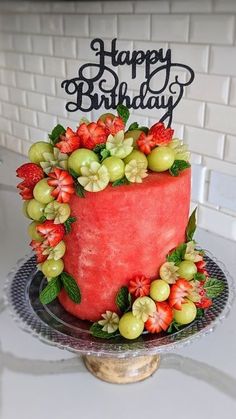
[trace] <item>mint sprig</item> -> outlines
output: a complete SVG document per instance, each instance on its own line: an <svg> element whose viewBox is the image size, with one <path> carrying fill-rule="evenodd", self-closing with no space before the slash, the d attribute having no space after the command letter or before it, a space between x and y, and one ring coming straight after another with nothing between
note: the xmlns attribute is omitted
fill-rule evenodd
<svg viewBox="0 0 236 419"><path fill-rule="evenodd" d="M63 286L67 294L72 301L78 304L81 302L81 294L80 289L74 278L72 276L65 272L62 272L60 276Z"/></svg>
<svg viewBox="0 0 236 419"><path fill-rule="evenodd" d="M46 221L46 217L43 215L42 215L39 220L40 223L44 223L42 222Z"/></svg>
<svg viewBox="0 0 236 419"><path fill-rule="evenodd" d="M112 186L116 187L117 186L127 185L130 184L129 180L125 177L123 177L123 178L113 182L112 185Z"/></svg>
<svg viewBox="0 0 236 419"><path fill-rule="evenodd" d="M216 278L207 278L206 282L204 284L204 288L206 292L206 296L211 299L218 297L223 291L225 287L223 281Z"/></svg>
<svg viewBox="0 0 236 419"><path fill-rule="evenodd" d="M90 328L90 331L93 336L98 338L109 339L113 338L120 335L118 331L110 333L107 332L102 330L102 328L104 327L96 322L95 323L94 322Z"/></svg>
<svg viewBox="0 0 236 419"><path fill-rule="evenodd" d="M57 297L61 290L61 282L59 277L55 277L51 279L46 286L41 292L39 296L40 302L43 304L48 304L53 301Z"/></svg>
<svg viewBox="0 0 236 419"><path fill-rule="evenodd" d="M170 174L175 177L179 175L182 171L190 167L191 167L190 163L185 161L186 160L175 160L173 164L169 170Z"/></svg>
<svg viewBox="0 0 236 419"><path fill-rule="evenodd" d="M67 234L71 232L71 227L72 229L71 225L76 221L76 217L68 217L68 218L64 223L64 225L66 233Z"/></svg>
<svg viewBox="0 0 236 419"><path fill-rule="evenodd" d="M142 131L146 134L148 134L149 130L149 128L144 126L140 126L142 127L137 128Z"/></svg>
<svg viewBox="0 0 236 419"><path fill-rule="evenodd" d="M186 240L188 241L192 241L196 228L196 216L197 206L192 213L188 221L185 234L186 234Z"/></svg>
<svg viewBox="0 0 236 419"><path fill-rule="evenodd" d="M129 127L128 130L129 131L138 129L139 125L137 122L132 123Z"/></svg>
<svg viewBox="0 0 236 419"><path fill-rule="evenodd" d="M195 272L193 279L196 281L205 281L206 279L206 275L199 272L197 272L196 274Z"/></svg>
<svg viewBox="0 0 236 419"><path fill-rule="evenodd" d="M116 304L118 308L119 308L121 312L125 312L129 310L131 306L131 296L126 286L122 286L116 296Z"/></svg>
<svg viewBox="0 0 236 419"><path fill-rule="evenodd" d="M119 118L120 116L125 124L126 124L127 120L128 121L130 114L129 109L125 106L121 104L119 104L116 109L119 116Z"/></svg>
<svg viewBox="0 0 236 419"><path fill-rule="evenodd" d="M184 257L186 250L187 244L185 243L183 243L178 246L178 247L168 254L167 259L168 262L172 262L176 264L177 265L179 265L184 258Z"/></svg>
<svg viewBox="0 0 236 419"><path fill-rule="evenodd" d="M59 140L61 135L64 135L66 131L64 127L62 125L58 124L58 125L54 127L54 128L50 134L48 134L48 136L52 144L55 145Z"/></svg>
<svg viewBox="0 0 236 419"><path fill-rule="evenodd" d="M73 178L77 179L79 175L71 168L69 168L68 171Z"/></svg>
<svg viewBox="0 0 236 419"><path fill-rule="evenodd" d="M170 325L168 329L167 328L167 333L172 334L170 333L174 333L178 331L179 331L182 325L178 323L174 320L173 320Z"/></svg>
<svg viewBox="0 0 236 419"><path fill-rule="evenodd" d="M85 190L83 186L79 184L78 180L75 184L75 189L76 195L82 198L85 198Z"/></svg>

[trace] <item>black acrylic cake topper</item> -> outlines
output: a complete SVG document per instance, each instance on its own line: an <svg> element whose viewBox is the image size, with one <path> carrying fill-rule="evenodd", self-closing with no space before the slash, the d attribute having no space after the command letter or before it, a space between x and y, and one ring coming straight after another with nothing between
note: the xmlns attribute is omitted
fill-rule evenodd
<svg viewBox="0 0 236 419"><path fill-rule="evenodd" d="M110 50L104 48L104 40L97 38L91 41L90 47L99 58L99 63L88 63L81 66L78 71L78 76L72 79L64 80L61 85L69 95L75 95L75 101L71 101L67 102L66 107L67 111L72 112L79 110L83 112L88 112L92 110L96 110L102 107L107 110L116 109L119 104L124 104L127 108L140 109L160 109L165 112L160 119L161 123L166 120L167 126L171 125L173 115L173 111L180 101L184 92L184 87L191 84L194 79L194 72L188 65L172 62L171 49L148 50L146 51L140 50L129 51L127 50L119 51L116 45L117 39L112 39ZM138 94L131 98L128 93L128 83L120 80L113 68L125 65L130 66L132 79L136 78L138 69L142 68L144 72L144 81L140 84ZM181 74L174 74L174 80L171 76L174 70L179 71L184 70L186 74L186 80L181 80ZM156 77L161 81L161 87L157 87L158 83ZM110 58L110 67L106 62Z"/></svg>

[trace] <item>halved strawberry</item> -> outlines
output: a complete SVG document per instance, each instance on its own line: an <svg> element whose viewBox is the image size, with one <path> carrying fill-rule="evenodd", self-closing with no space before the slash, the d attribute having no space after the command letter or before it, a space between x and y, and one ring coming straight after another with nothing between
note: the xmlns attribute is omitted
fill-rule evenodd
<svg viewBox="0 0 236 419"><path fill-rule="evenodd" d="M35 185L44 177L44 173L41 167L40 168L37 164L31 163L25 163L16 170L17 177L23 179L23 182L20 182L17 186L17 188L21 190L20 194L24 200L28 200L33 198L33 190Z"/></svg>
<svg viewBox="0 0 236 419"><path fill-rule="evenodd" d="M77 135L79 136L81 143L82 147L90 149L92 149L98 144L100 144L105 143L107 138L106 129L103 127L94 122L91 123L87 125L85 124L87 123L82 123L77 130Z"/></svg>
<svg viewBox="0 0 236 419"><path fill-rule="evenodd" d="M74 181L71 175L66 171L59 168L55 168L53 171L48 174L49 178L50 178L47 182L49 186L52 186L56 188L51 192L51 194L58 202L63 203L67 203L75 192L74 183Z"/></svg>
<svg viewBox="0 0 236 419"><path fill-rule="evenodd" d="M66 154L72 153L72 152L80 147L80 139L76 132L74 132L71 128L67 127L65 134L60 136L60 141L56 143L56 147L63 153L68 153Z"/></svg>
<svg viewBox="0 0 236 419"><path fill-rule="evenodd" d="M31 248L32 247L36 254L36 257L37 263L41 263L45 261L47 259L47 255L43 255L43 251L45 250L45 246L44 242L38 242L34 240L32 240L30 244Z"/></svg>
<svg viewBox="0 0 236 419"><path fill-rule="evenodd" d="M149 295L150 289L151 280L143 275L136 275L130 280L129 285L129 292L135 296L136 297L140 297Z"/></svg>
<svg viewBox="0 0 236 419"><path fill-rule="evenodd" d="M97 124L104 129L105 129L107 136L110 134L114 135L120 131L120 130L124 130L125 126L124 121L119 117L114 117L114 118L108 115L105 119L105 121L99 120L98 120Z"/></svg>
<svg viewBox="0 0 236 419"><path fill-rule="evenodd" d="M185 298L192 289L192 285L186 280L181 278L177 280L175 284L171 285L169 300L168 300L171 307L175 308L177 310L181 310L182 306L182 305L185 301Z"/></svg>
<svg viewBox="0 0 236 419"><path fill-rule="evenodd" d="M44 238L44 244L49 244L50 247L54 247L62 240L65 233L65 229L63 225L61 224L56 224L51 220L47 220L40 224L36 227L37 232L41 234Z"/></svg>
<svg viewBox="0 0 236 419"><path fill-rule="evenodd" d="M173 319L173 311L172 309L167 302L156 302L156 305L157 311L152 314L154 315L149 316L148 320L145 323L145 329L151 333L158 333L162 331L162 330L166 331L171 323Z"/></svg>
<svg viewBox="0 0 236 419"><path fill-rule="evenodd" d="M149 134L153 135L153 139L155 143L155 145L167 145L171 140L173 136L174 130L170 128L165 128L164 124L161 122L159 122L155 124L150 128Z"/></svg>
<svg viewBox="0 0 236 419"><path fill-rule="evenodd" d="M148 155L151 151L156 145L156 144L153 138L153 135L148 134L147 136L144 132L142 132L139 137L137 141L137 144L139 148L144 154Z"/></svg>

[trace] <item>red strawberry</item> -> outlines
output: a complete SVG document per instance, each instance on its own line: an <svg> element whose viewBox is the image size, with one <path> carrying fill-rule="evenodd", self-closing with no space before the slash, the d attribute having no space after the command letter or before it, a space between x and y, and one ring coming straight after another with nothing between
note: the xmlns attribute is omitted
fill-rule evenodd
<svg viewBox="0 0 236 419"><path fill-rule="evenodd" d="M156 144L153 138L153 135L148 134L147 136L144 132L142 133L141 133L137 141L137 144L139 148L144 154L148 155L151 151L156 145Z"/></svg>
<svg viewBox="0 0 236 419"><path fill-rule="evenodd" d="M101 144L106 142L107 135L106 132L106 128L99 126L97 123L93 122L87 125L84 123L81 124L77 130L77 133L80 139L82 147L90 149L93 149L97 144Z"/></svg>
<svg viewBox="0 0 236 419"><path fill-rule="evenodd" d="M156 145L167 145L171 140L173 136L174 130L170 128L165 128L164 124L162 122L158 122L151 127L149 133L153 135L153 140L154 140Z"/></svg>
<svg viewBox="0 0 236 419"><path fill-rule="evenodd" d="M209 308L212 304L212 300L208 298L205 296L203 296L200 301L195 303L196 307L204 309Z"/></svg>
<svg viewBox="0 0 236 419"><path fill-rule="evenodd" d="M25 163L16 170L17 177L23 179L23 182L20 182L17 186L17 188L21 190L20 195L21 195L23 199L28 200L33 198L33 190L35 185L44 177L44 173L41 167L40 168L37 164L31 163Z"/></svg>
<svg viewBox="0 0 236 419"><path fill-rule="evenodd" d="M140 297L149 295L150 289L150 283L151 283L150 279L146 277L143 275L136 275L130 280L129 285L129 292L135 296L136 297Z"/></svg>
<svg viewBox="0 0 236 419"><path fill-rule="evenodd" d="M47 255L43 255L43 251L45 250L45 246L44 242L38 242L34 240L32 240L30 244L35 252L36 253L36 257L37 263L41 263L45 261L47 259Z"/></svg>
<svg viewBox="0 0 236 419"><path fill-rule="evenodd" d="M74 181L71 175L66 171L59 168L56 168L51 172L48 175L50 179L47 182L49 186L52 186L56 188L51 192L51 194L57 201L61 203L65 203L69 202L70 199L72 194L74 194L75 190L74 185Z"/></svg>
<svg viewBox="0 0 236 419"><path fill-rule="evenodd" d="M21 183L17 185L17 188L21 190L20 195L21 195L23 200L29 200L33 198L33 189L32 187L28 187L24 186L24 182L21 182Z"/></svg>
<svg viewBox="0 0 236 419"><path fill-rule="evenodd" d="M166 331L171 323L173 319L173 313L172 309L167 302L156 302L156 306L157 310L151 317L150 315L148 319L145 323L145 329L151 333L158 333L162 331L162 330Z"/></svg>
<svg viewBox="0 0 236 419"><path fill-rule="evenodd" d="M43 244L49 244L50 247L54 247L62 240L65 233L64 225L60 224L54 224L54 222L50 220L47 220L40 224L36 227L37 232L41 234L45 239Z"/></svg>
<svg viewBox="0 0 236 419"><path fill-rule="evenodd" d="M105 121L99 120L98 120L97 124L104 129L105 129L107 137L110 134L114 135L118 132L122 130L124 130L125 126L124 122L121 117L116 117L112 118L112 117L108 115L105 119Z"/></svg>
<svg viewBox="0 0 236 419"><path fill-rule="evenodd" d="M202 261L196 262L195 263L197 267L197 270L198 272L203 274L206 275L207 278L209 275L208 271L205 269L206 263L203 259Z"/></svg>
<svg viewBox="0 0 236 419"><path fill-rule="evenodd" d="M63 153L72 153L72 152L80 147L80 139L77 134L77 133L72 130L71 128L67 127L65 134L60 136L60 141L56 145L57 148Z"/></svg>
<svg viewBox="0 0 236 419"><path fill-rule="evenodd" d="M185 301L185 297L189 294L187 293L192 290L192 286L187 280L183 279L178 279L175 284L171 285L171 288L169 298L169 302L170 306L178 310L181 310L182 305Z"/></svg>

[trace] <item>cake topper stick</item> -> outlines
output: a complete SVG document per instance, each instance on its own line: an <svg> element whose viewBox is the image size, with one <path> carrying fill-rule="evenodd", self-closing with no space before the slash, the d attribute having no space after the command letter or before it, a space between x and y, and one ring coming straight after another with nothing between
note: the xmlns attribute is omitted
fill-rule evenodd
<svg viewBox="0 0 236 419"><path fill-rule="evenodd" d="M66 110L70 112L74 112L79 110L83 112L100 109L102 107L108 110L117 108L118 104L124 104L127 108L138 109L151 109L164 110L160 119L161 123L165 121L167 126L171 125L173 115L173 111L180 101L184 92L184 87L190 85L194 79L194 72L188 65L179 63L172 62L172 56L170 48L165 51L161 48L158 50L135 50L133 51L117 49L117 39L113 39L109 48L105 48L104 40L97 38L91 41L90 47L95 53L95 57L98 57L98 63L88 63L81 66L78 71L78 76L74 78L65 80L61 83L61 87L65 89L66 93L75 97L73 101L66 102ZM132 79L136 79L138 71L143 70L143 81L139 87L139 91L131 98L128 92L128 81L120 81L115 69L122 66L126 66L130 67L130 74Z"/></svg>

